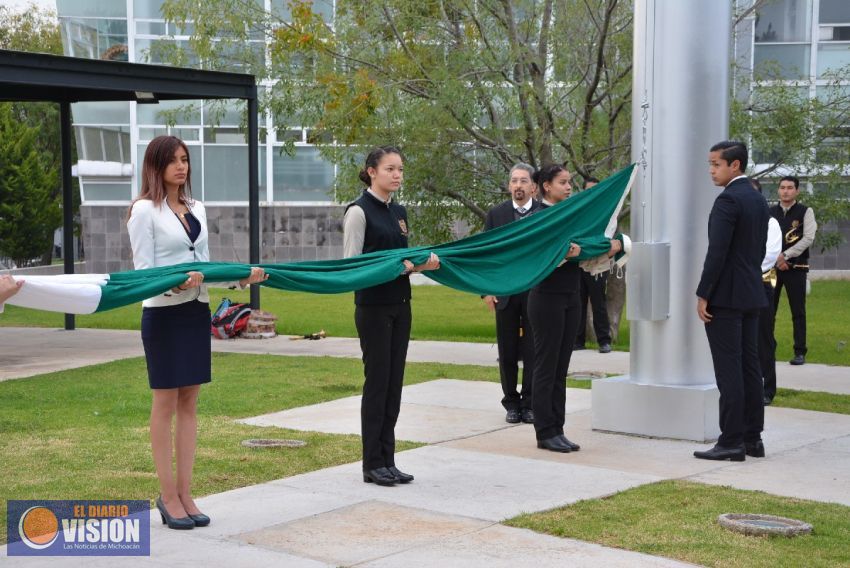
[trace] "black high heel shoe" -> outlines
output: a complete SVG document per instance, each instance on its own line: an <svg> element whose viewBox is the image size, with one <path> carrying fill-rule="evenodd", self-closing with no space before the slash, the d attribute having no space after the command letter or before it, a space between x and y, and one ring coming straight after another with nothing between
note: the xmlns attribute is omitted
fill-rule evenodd
<svg viewBox="0 0 850 568"><path fill-rule="evenodd" d="M155 501L156 506L161 515L162 523L167 525L170 529L183 530L189 530L195 528L195 522L191 517L175 518L169 514L161 499L161 496L158 496Z"/></svg>
<svg viewBox="0 0 850 568"><path fill-rule="evenodd" d="M201 513L197 514L188 514L189 518L193 521L196 527L204 527L209 525L211 521L210 517L204 514Z"/></svg>

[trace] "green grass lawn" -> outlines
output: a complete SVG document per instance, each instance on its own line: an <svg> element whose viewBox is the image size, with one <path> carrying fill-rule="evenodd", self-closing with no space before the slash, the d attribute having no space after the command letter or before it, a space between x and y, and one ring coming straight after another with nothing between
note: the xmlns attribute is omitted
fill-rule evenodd
<svg viewBox="0 0 850 568"><path fill-rule="evenodd" d="M149 448L148 424L151 394L148 387L144 358L136 358L0 383L0 490L0 499L152 499L159 492ZM199 407L199 435L194 487L198 497L361 459L360 437L299 432L235 424L234 419L292 408L359 394L363 379L362 363L355 359L213 354L213 382L203 387ZM498 381L498 370L490 367L409 363L406 375L407 385L443 377ZM241 440L259 437L297 438L308 442L307 446L298 449L254 450L241 447ZM0 520L0 541L5 542L7 525ZM408 442L399 442L399 451L419 445ZM499 410L499 400L493 400L494 410Z"/></svg>
<svg viewBox="0 0 850 568"><path fill-rule="evenodd" d="M508 520L505 524L563 537L567 537L708 566L727 567L829 567L850 565L850 507L771 495L761 492L749 491L682 481L664 481L631 489L606 498L589 500L549 511L524 515ZM802 520L815 526L812 534L791 539L784 537L754 537L733 533L719 526L715 519L722 513L756 513L777 515Z"/></svg>
<svg viewBox="0 0 850 568"><path fill-rule="evenodd" d="M412 339L495 343L495 319L477 296L440 286L418 286L414 288ZM262 308L279 316L278 332L287 335L312 333L324 329L331 337L355 337L356 332L353 320L353 299L351 294L321 295L273 290L269 289L262 292ZM818 281L813 283L808 305L808 362L850 366L850 281ZM97 314L77 317L78 326L111 329L140 329L140 304ZM0 319L0 326L22 326L63 327L63 315L8 306ZM793 356L792 329L787 301L783 295L776 321L777 359L782 364ZM236 301L247 301L248 293L212 288L212 304L214 309L225 295ZM629 339L628 321L622 319L617 350L627 350Z"/></svg>

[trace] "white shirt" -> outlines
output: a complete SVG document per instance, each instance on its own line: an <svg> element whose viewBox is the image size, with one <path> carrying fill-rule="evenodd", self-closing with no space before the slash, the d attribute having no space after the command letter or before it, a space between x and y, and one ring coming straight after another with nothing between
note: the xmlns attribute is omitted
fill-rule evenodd
<svg viewBox="0 0 850 568"><path fill-rule="evenodd" d="M782 249L782 235L780 226L778 222L775 218L771 217L769 219L766 246L766 253L761 265L761 269L762 273L766 272L774 266L779 255Z"/></svg>
<svg viewBox="0 0 850 568"><path fill-rule="evenodd" d="M194 201L189 208L192 214L199 222L201 226L200 234L193 244L181 221L165 201L158 208L151 200L141 199L133 204L130 217L127 223L135 270L153 268L189 262L209 262L207 219L204 206L200 201ZM143 301L143 307L160 307L180 304L195 300L206 303L210 303L206 284L196 288L192 288L180 293L169 292Z"/></svg>
<svg viewBox="0 0 850 568"><path fill-rule="evenodd" d="M515 201L512 200L512 203L515 210L519 211L520 208L523 208L526 213L531 209L532 205L532 198L530 198L524 203L526 204L519 204Z"/></svg>
<svg viewBox="0 0 850 568"><path fill-rule="evenodd" d="M346 258L356 256L362 253L367 225L365 213L361 207L355 204L349 207L344 216L343 225L343 257ZM366 191L383 203L389 204L393 198L391 193L386 200L378 196L370 187Z"/></svg>

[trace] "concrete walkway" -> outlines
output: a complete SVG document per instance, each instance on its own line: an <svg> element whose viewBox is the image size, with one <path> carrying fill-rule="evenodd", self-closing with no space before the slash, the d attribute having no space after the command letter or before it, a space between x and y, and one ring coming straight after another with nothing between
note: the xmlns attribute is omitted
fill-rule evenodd
<svg viewBox="0 0 850 568"><path fill-rule="evenodd" d="M0 328L0 381L143 355L139 331L80 329L71 332L48 328ZM328 338L317 341L301 340L295 342L284 336L263 340L213 340L213 350L220 352L360 358L361 352L357 338ZM777 383L782 388L850 394L850 368L818 364L808 364L796 367L780 361L777 365ZM408 353L408 362L434 362L494 366L498 364L495 344L430 341L412 341ZM571 362L571 373L599 372L611 375L627 374L629 369L629 354L620 350L605 355L591 349L574 352Z"/></svg>
<svg viewBox="0 0 850 568"><path fill-rule="evenodd" d="M846 482L850 477L850 416L767 407L765 441L768 457L739 463L700 461L691 452L705 445L596 432L590 428L590 390L567 390L567 435L582 446L581 452L559 454L537 449L531 425L507 425L498 403L502 393L497 383L444 379L405 387L396 437L429 444L397 455L398 467L417 476L410 485L385 488L363 483L357 462L201 498L198 505L214 519L211 527L185 532L164 529L155 511L152 515L152 553L150 558L86 558L87 566L326 566L403 567L460 566L467 568L531 566L686 566L675 561L504 526L499 522L524 512L534 512L607 495L663 479L683 479L850 505ZM138 332L82 330L73 333L40 329L0 328L0 368L7 379L142 354ZM269 427L269 437L275 437L275 428L359 434L359 396L245 419L245 423ZM218 351L347 357L360 357L356 340L334 338L317 341L276 340L214 342ZM494 346L436 342L412 342L409 360L496 365ZM780 364L780 386L805 384L847 393L850 374L846 368L811 365L791 368ZM577 371L628 372L628 353L576 352L572 367ZM79 566L79 558L5 558L4 566Z"/></svg>

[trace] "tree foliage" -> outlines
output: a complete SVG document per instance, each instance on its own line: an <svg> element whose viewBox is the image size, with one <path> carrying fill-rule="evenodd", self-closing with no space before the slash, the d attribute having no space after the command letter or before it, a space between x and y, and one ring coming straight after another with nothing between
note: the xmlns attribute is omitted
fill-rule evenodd
<svg viewBox="0 0 850 568"><path fill-rule="evenodd" d="M38 256L49 262L53 243L53 232L62 225L61 208L61 187L58 176L61 162L59 108L55 103L20 102L0 104L4 125L0 134L0 143L5 150L0 157L3 162L0 196L0 254L12 257L19 265ZM59 28L54 14L32 5L24 11L16 12L5 6L0 6L0 48L20 51L62 54L62 46ZM15 155L28 161L15 170L10 163L11 155L5 153L6 148L13 148ZM31 146L22 149L23 139L19 140L17 136L23 136ZM30 175L33 171L32 159L38 165L36 175ZM44 207L45 211L33 211L34 206ZM38 228L35 222L47 224ZM9 126L8 121L15 123L15 128Z"/></svg>
<svg viewBox="0 0 850 568"><path fill-rule="evenodd" d="M405 201L416 204L417 227L425 227L426 240L446 239L457 217L479 226L489 205L505 198L507 172L518 161L538 166L551 162L564 162L580 174L601 177L629 163L632 5L628 0L392 0L339 0L334 21L330 23L310 1L273 2L272 13L265 13L258 2L228 0L168 0L162 12L179 25L195 21L191 47L206 68L250 70L271 84L264 102L276 118L276 124L307 125L326 156L340 166L337 191L343 197L353 196L358 188L356 174L368 146L400 144L406 156ZM268 58L250 42L252 38L269 40ZM447 214L446 206L452 204L454 215Z"/></svg>
<svg viewBox="0 0 850 568"><path fill-rule="evenodd" d="M52 246L54 229L62 224L62 212L52 193L58 181L57 171L45 169L37 145L37 130L17 120L10 104L0 104L0 255L10 257L17 265L26 265L29 260L40 257Z"/></svg>

